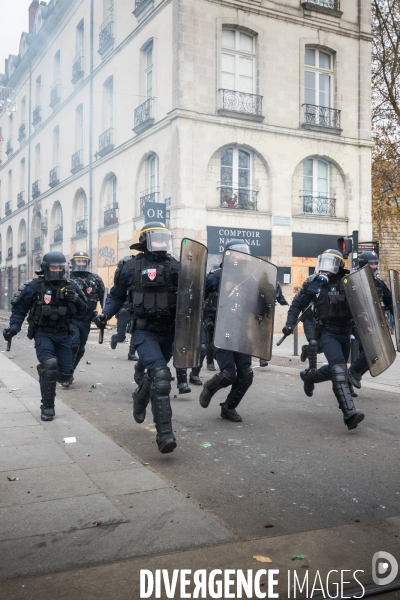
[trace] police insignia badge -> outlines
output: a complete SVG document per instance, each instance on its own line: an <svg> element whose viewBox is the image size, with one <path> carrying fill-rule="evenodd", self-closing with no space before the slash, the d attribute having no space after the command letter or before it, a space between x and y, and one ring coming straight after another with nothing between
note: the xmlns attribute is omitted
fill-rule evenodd
<svg viewBox="0 0 400 600"><path fill-rule="evenodd" d="M51 302L51 293L47 293L45 294L44 295L44 301L47 305L48 304Z"/></svg>
<svg viewBox="0 0 400 600"><path fill-rule="evenodd" d="M92 287L88 287L86 290L87 293L90 294L92 293Z"/></svg>
<svg viewBox="0 0 400 600"><path fill-rule="evenodd" d="M150 280L153 281L156 277L156 269L148 269L147 271L147 275Z"/></svg>

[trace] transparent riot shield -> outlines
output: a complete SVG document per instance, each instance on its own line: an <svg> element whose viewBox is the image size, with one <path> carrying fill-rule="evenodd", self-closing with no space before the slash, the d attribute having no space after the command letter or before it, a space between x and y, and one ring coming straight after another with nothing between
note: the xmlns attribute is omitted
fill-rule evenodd
<svg viewBox="0 0 400 600"><path fill-rule="evenodd" d="M269 360L272 354L273 335L277 278L277 267L262 259L238 251L226 250L223 259L214 336L214 344L216 348L238 352Z"/></svg>
<svg viewBox="0 0 400 600"><path fill-rule="evenodd" d="M389 273L392 298L393 309L394 323L397 351L400 352L400 273L395 270L390 270Z"/></svg>
<svg viewBox="0 0 400 600"><path fill-rule="evenodd" d="M344 277L343 282L346 295L362 347L365 353L370 372L373 377L378 376L390 366L395 359L396 354L380 303L371 272L368 265Z"/></svg>
<svg viewBox="0 0 400 600"><path fill-rule="evenodd" d="M178 290L173 361L175 368L187 368L200 366L200 352L203 302L205 290L205 282L207 262L207 248L202 244L190 239L184 238L181 244L180 266Z"/></svg>

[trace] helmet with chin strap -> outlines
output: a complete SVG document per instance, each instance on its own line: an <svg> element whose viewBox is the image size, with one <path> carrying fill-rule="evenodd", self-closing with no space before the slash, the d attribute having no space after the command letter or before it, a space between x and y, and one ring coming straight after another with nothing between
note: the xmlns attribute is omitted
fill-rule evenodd
<svg viewBox="0 0 400 600"><path fill-rule="evenodd" d="M340 268L344 268L345 264L342 253L335 249L326 249L322 254L318 256L315 272L330 274L337 274Z"/></svg>
<svg viewBox="0 0 400 600"><path fill-rule="evenodd" d="M365 251L360 254L359 259L359 265L361 268L368 264L372 272L377 272L379 268L379 257L375 251Z"/></svg>
<svg viewBox="0 0 400 600"><path fill-rule="evenodd" d="M140 232L139 242L131 245L130 249L139 250L150 253L155 253L159 255L165 255L171 252L171 233L164 223L157 221L145 223Z"/></svg>
<svg viewBox="0 0 400 600"><path fill-rule="evenodd" d="M71 271L74 273L79 272L83 272L88 273L90 270L90 257L86 252L82 251L78 251L74 253L71 259Z"/></svg>
<svg viewBox="0 0 400 600"><path fill-rule="evenodd" d="M238 239L232 238L225 243L225 250L231 249L229 250L239 251L243 253L250 254L250 251L249 246L245 241L244 239Z"/></svg>
<svg viewBox="0 0 400 600"><path fill-rule="evenodd" d="M47 253L43 256L41 264L39 273L43 273L44 277L47 281L60 281L68 279L67 272L68 266L64 255L61 252L53 251Z"/></svg>

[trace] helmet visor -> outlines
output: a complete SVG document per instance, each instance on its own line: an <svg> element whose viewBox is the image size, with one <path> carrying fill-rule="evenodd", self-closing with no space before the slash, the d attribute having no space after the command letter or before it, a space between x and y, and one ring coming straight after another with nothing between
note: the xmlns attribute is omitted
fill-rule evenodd
<svg viewBox="0 0 400 600"><path fill-rule="evenodd" d="M88 272L89 270L90 260L85 258L79 258L75 259L71 259L71 268L72 272Z"/></svg>
<svg viewBox="0 0 400 600"><path fill-rule="evenodd" d="M237 251L248 254L251 254L248 244L244 243L238 244L240 243L236 244L235 244L229 247L228 250L232 250Z"/></svg>
<svg viewBox="0 0 400 600"><path fill-rule="evenodd" d="M171 253L172 247L171 239L171 235L170 231L161 229L159 230L150 230L146 232L147 248L149 252L156 252Z"/></svg>
<svg viewBox="0 0 400 600"><path fill-rule="evenodd" d="M47 263L46 267L45 278L49 281L58 281L67 279L67 263Z"/></svg>
<svg viewBox="0 0 400 600"><path fill-rule="evenodd" d="M324 272L334 274L338 273L342 261L339 257L332 254L323 254L318 256L315 272Z"/></svg>

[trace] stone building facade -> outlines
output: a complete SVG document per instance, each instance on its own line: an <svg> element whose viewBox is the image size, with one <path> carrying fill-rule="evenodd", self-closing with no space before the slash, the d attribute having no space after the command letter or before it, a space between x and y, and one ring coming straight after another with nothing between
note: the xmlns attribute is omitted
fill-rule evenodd
<svg viewBox="0 0 400 600"><path fill-rule="evenodd" d="M361 239L371 239L370 42L370 0L147 0L52 0L48 3L34 1L29 8L29 33L22 34L19 55L7 58L2 84L17 92L17 112L5 111L0 118L2 146L0 217L1 280L0 299L4 307L21 281L34 273L44 252L53 247L69 257L74 250L88 250L94 267L110 285L117 261L127 254L145 219L159 211L173 232L175 254L184 235L208 244L210 269L219 263L224 240L232 236L246 238L253 253L277 263L284 293L289 298L314 265L317 254L336 243L336 238L359 229Z"/></svg>

